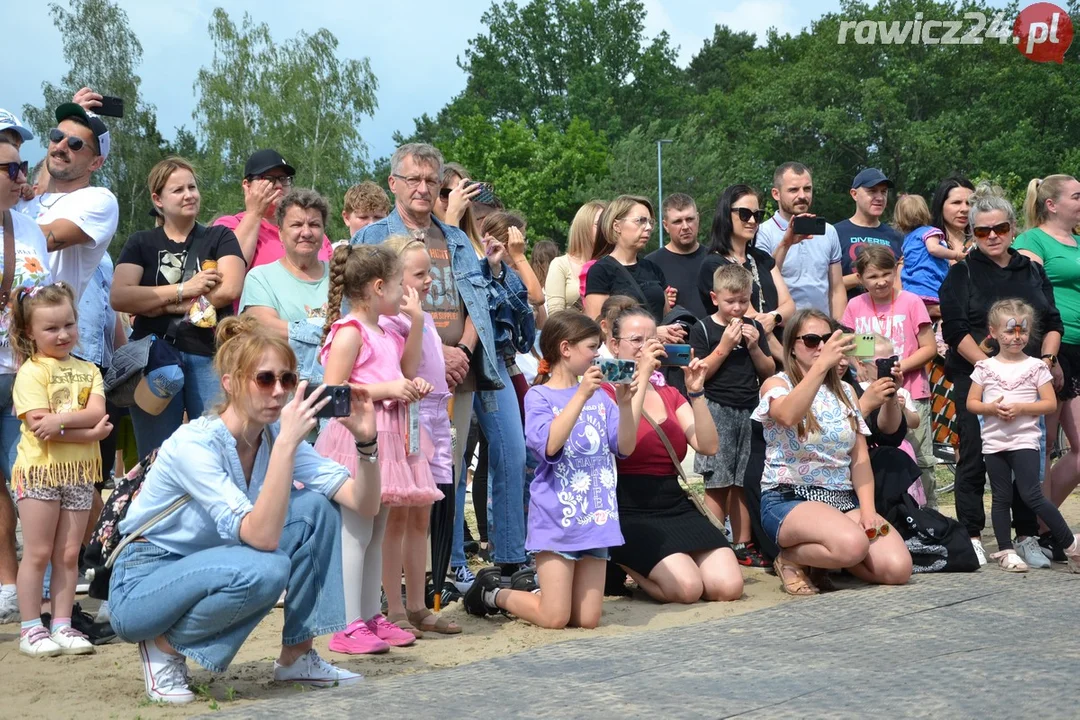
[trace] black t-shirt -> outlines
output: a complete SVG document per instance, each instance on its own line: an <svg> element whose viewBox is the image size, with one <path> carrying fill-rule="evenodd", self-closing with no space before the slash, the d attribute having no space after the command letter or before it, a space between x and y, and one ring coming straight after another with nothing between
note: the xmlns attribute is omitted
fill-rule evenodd
<svg viewBox="0 0 1080 720"><path fill-rule="evenodd" d="M903 256L903 244L904 236L890 225L883 223L875 228L856 225L849 219L845 219L834 226L838 235L841 251L841 262L843 275L850 275L855 273L855 263L862 247L868 244L877 244L889 247L899 262ZM849 299L865 293L865 289L858 287L847 290Z"/></svg>
<svg viewBox="0 0 1080 720"><path fill-rule="evenodd" d="M778 306L778 292L771 273L776 264L773 257L765 251L755 247L747 247L747 261L743 265L754 277L750 297L751 305L758 313L774 313ZM713 289L713 276L720 265L731 264L729 259L718 254L708 254L703 261L698 276L698 291L707 316L715 313L717 309L709 294Z"/></svg>
<svg viewBox="0 0 1080 720"><path fill-rule="evenodd" d="M586 281L586 294L615 295L625 295L635 298L651 313L658 324L662 324L666 300L665 295L666 281L664 272L656 265L645 258L639 258L636 264L628 266L623 265L609 255L600 259L589 269Z"/></svg>
<svg viewBox="0 0 1080 720"><path fill-rule="evenodd" d="M117 261L117 265L132 264L140 266L143 270L140 287L154 287L177 284L199 272L203 261L220 259L231 255L243 258L242 250L233 231L223 226L204 226L197 223L184 243L177 243L169 239L162 228L133 233L128 239ZM203 356L213 356L215 328L200 328L182 321L177 329L175 345L180 351ZM152 333L165 338L170 324L178 315L162 315L155 317L135 316L131 339L136 340ZM232 304L217 309L218 320L233 314ZM191 264L191 271L184 272L188 253L194 246L197 257Z"/></svg>
<svg viewBox="0 0 1080 720"><path fill-rule="evenodd" d="M698 274L707 251L705 247L699 245L698 249L688 254L677 254L666 248L659 249L645 258L660 268L663 272L668 284L678 290L677 304L690 312L698 319L705 317L708 313L702 303L697 284Z"/></svg>
<svg viewBox="0 0 1080 720"><path fill-rule="evenodd" d="M712 377L705 382L704 391L707 399L724 406L747 409L754 409L759 401L760 381L748 349L740 344L734 348ZM717 323L710 315L696 323L690 330L689 342L696 358L706 358L719 344L726 327ZM746 320L753 323L759 332L759 346L766 356L771 356L766 335L761 325L754 320Z"/></svg>

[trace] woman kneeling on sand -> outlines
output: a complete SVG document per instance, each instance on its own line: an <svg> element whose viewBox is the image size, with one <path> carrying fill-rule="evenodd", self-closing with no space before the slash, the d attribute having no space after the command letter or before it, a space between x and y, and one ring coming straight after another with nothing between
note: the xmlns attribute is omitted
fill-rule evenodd
<svg viewBox="0 0 1080 720"><path fill-rule="evenodd" d="M312 647L312 638L345 628L340 549L340 516L333 502L369 516L379 509L380 487L377 463L361 462L355 473L318 455L303 439L316 427L315 413L328 401L318 392L304 400L305 383L298 384L295 356L287 341L260 328L257 320L247 317L226 319L218 329L215 368L220 377L225 401L214 412L184 425L165 441L119 531L129 534L185 497L191 498L123 549L115 565L110 588L113 627L121 638L138 643L148 696L155 701L186 703L195 699L188 682L187 657L213 672L224 672L253 628L265 617L286 588L282 649L273 671L274 681L322 686L345 685L362 678L323 661ZM351 416L340 420L353 433L363 458L375 454L375 422L370 400L361 390L353 389Z"/></svg>

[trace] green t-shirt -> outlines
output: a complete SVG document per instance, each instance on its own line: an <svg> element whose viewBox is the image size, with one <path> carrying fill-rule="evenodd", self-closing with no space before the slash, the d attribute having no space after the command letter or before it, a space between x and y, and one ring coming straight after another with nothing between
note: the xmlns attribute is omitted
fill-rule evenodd
<svg viewBox="0 0 1080 720"><path fill-rule="evenodd" d="M328 267L324 262L324 273L322 279L317 281L307 281L296 278L282 264L281 261L255 267L246 275L239 311L251 306L262 306L274 309L280 318L290 323L306 320L320 328L324 325L327 312L328 286Z"/></svg>
<svg viewBox="0 0 1080 720"><path fill-rule="evenodd" d="M1080 344L1080 236L1072 236L1077 246L1071 247L1061 243L1041 229L1035 228L1025 232L1016 239L1013 245L1014 249L1030 251L1042 259L1044 269L1053 287L1055 304L1061 316L1065 330L1063 341L1070 344Z"/></svg>

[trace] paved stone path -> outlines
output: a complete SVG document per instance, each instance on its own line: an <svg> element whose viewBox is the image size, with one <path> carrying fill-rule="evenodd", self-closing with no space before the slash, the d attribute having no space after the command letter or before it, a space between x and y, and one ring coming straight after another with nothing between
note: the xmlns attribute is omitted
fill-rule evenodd
<svg viewBox="0 0 1080 720"><path fill-rule="evenodd" d="M971 575L922 576L901 588L860 587L709 623L618 637L575 640L446 670L374 681L359 686L266 701L208 718L306 717L459 718L551 717L556 718L769 718L780 717L881 718L1074 718L1080 716L1079 576L1069 575L1057 564L1054 570L1008 575L991 566Z"/></svg>

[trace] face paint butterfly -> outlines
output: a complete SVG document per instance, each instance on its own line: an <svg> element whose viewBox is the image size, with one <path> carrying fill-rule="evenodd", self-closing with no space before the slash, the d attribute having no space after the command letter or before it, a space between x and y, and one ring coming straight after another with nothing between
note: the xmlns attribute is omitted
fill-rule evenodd
<svg viewBox="0 0 1080 720"><path fill-rule="evenodd" d="M1016 318L1009 318L1005 325L1005 333L1018 336L1022 333L1028 332L1028 318L1025 317L1018 322Z"/></svg>

